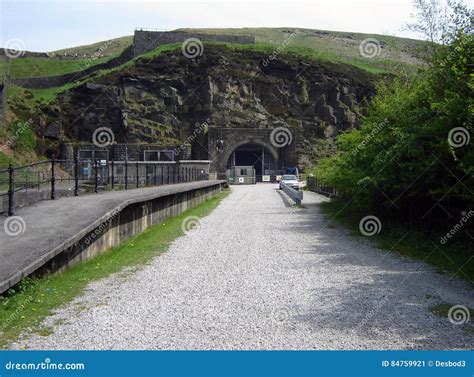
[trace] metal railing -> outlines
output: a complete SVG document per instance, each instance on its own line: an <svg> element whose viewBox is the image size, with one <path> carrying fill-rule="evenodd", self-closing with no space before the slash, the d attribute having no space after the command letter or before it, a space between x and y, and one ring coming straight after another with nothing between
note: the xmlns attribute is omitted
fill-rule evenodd
<svg viewBox="0 0 474 377"><path fill-rule="evenodd" d="M307 179L307 186L309 190L329 197L338 197L339 193L335 188L321 182L316 179L316 177L310 176Z"/></svg>
<svg viewBox="0 0 474 377"><path fill-rule="evenodd" d="M297 205L301 205L301 203L303 199L303 191L292 188L282 181L281 183L280 181L280 185L282 189Z"/></svg>
<svg viewBox="0 0 474 377"><path fill-rule="evenodd" d="M54 200L59 189L74 190L74 196L78 196L82 192L93 192L98 193L102 190L126 189L207 180L209 176L205 169L195 166L186 166L186 163L172 162L112 161L102 160L57 160L53 159L22 166L14 167L10 164L8 168L0 171L0 199L8 195L8 216L13 216L15 212L15 197L18 192L25 192L49 190L49 199Z"/></svg>

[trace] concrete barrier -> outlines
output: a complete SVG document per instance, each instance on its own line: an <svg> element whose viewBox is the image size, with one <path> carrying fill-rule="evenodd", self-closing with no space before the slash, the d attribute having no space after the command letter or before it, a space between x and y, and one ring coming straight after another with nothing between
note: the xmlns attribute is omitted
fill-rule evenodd
<svg viewBox="0 0 474 377"><path fill-rule="evenodd" d="M303 199L303 191L297 190L296 190L287 185L283 182L280 182L282 189L292 200L294 200L297 205L301 205L301 203Z"/></svg>

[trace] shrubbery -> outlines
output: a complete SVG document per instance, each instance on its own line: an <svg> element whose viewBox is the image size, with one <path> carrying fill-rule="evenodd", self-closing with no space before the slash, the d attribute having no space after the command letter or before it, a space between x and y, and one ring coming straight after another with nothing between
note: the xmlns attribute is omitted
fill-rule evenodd
<svg viewBox="0 0 474 377"><path fill-rule="evenodd" d="M473 82L472 69L472 58L474 54L473 35L464 28L456 32L449 44L437 47L429 66L419 72L413 80L407 81L399 78L388 84L379 84L376 97L371 101L360 129L341 134L338 140L338 154L320 162L316 171L319 179L337 188L345 198L353 198L352 203L363 211L371 211L387 218L426 225L432 228L460 215L462 211L474 210L474 135L472 123L473 104L472 99Z"/></svg>

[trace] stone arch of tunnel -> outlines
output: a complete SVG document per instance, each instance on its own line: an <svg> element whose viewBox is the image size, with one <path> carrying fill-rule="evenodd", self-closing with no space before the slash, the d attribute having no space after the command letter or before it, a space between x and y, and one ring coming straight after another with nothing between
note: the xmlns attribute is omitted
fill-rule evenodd
<svg viewBox="0 0 474 377"><path fill-rule="evenodd" d="M227 168L235 161L236 164L250 163L248 165L258 164L257 159L264 159L263 163L260 167L256 167L257 175L261 172L268 170L270 175L277 174L286 166L295 166L292 157L294 154L294 144L280 148L273 145L271 141L271 135L272 129L240 128L210 127L208 133L208 158L211 162L210 172L215 174L218 179L226 179Z"/></svg>
<svg viewBox="0 0 474 377"><path fill-rule="evenodd" d="M234 168L236 166L253 166L258 180L261 180L261 176L265 174L270 174L279 168L278 164L279 158L278 153L262 144L257 142L242 142L235 147L226 158L227 159L226 166L226 170Z"/></svg>

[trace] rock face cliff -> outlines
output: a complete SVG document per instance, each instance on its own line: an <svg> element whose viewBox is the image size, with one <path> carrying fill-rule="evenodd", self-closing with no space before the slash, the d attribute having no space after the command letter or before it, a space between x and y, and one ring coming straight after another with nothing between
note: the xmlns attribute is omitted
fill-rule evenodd
<svg viewBox="0 0 474 377"><path fill-rule="evenodd" d="M110 127L113 131L117 142L160 144L164 146L181 143L189 138L197 124L207 123L211 126L245 128L265 128L286 127L292 131L300 164L304 166L311 160L331 152L333 139L340 131L358 126L362 102L374 92L375 76L353 67L309 60L300 57L281 54L275 59L269 59L269 55L250 49L234 49L224 46L206 44L202 55L192 59L183 55L180 49L163 53L156 56L145 56L118 70L90 78L87 83L62 93L49 107L45 108L38 134L45 139L60 141L91 141L92 132L99 127ZM203 133L192 140L193 158L207 158L207 136Z"/></svg>

